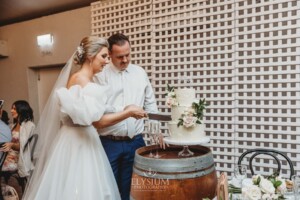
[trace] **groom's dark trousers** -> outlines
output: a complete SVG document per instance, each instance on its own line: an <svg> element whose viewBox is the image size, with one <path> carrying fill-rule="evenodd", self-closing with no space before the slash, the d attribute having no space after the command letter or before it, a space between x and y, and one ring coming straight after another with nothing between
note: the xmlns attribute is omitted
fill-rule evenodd
<svg viewBox="0 0 300 200"><path fill-rule="evenodd" d="M134 157L136 149L137 149L146 145L143 139L142 134L139 134L131 139L127 136L123 137L119 136L113 137L115 136L100 136L101 141L110 163L121 195L121 200L129 200L130 196L131 178L133 169Z"/></svg>

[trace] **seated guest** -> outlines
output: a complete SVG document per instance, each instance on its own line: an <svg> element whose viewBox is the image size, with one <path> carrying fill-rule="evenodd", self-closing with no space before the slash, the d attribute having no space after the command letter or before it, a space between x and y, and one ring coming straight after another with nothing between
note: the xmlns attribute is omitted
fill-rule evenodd
<svg viewBox="0 0 300 200"><path fill-rule="evenodd" d="M8 125L9 125L9 120L8 113L4 110L2 110L2 116L0 113L1 117L1 120Z"/></svg>
<svg viewBox="0 0 300 200"><path fill-rule="evenodd" d="M12 132L12 141L4 144L0 151L8 152L8 154L2 168L3 171L14 171L18 170L19 176L22 177L29 177L30 173L33 168L33 164L31 163L30 152L28 151L24 152L22 151L28 139L33 133L35 126L33 122L33 111L28 102L23 100L19 100L12 104L11 112L13 119L13 124L11 132Z"/></svg>
<svg viewBox="0 0 300 200"><path fill-rule="evenodd" d="M6 122L6 121L3 121L3 118L4 118L4 120L5 120L5 117L3 117L3 114L4 114L4 110L2 110L3 104L0 105L0 144L2 144L2 143L10 142L12 138L12 136L11 136L11 131L10 128ZM0 152L0 157L2 155L2 152ZM1 102L3 102L2 100Z"/></svg>

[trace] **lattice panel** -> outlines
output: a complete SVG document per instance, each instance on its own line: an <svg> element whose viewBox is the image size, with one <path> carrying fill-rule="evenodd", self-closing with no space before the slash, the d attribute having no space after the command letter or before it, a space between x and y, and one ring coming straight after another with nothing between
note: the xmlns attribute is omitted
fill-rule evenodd
<svg viewBox="0 0 300 200"><path fill-rule="evenodd" d="M299 16L300 1L248 1L240 0L236 2L236 21L235 50L236 54L235 71L235 84L236 88L235 97L236 101L235 116L235 133L236 131L235 143L236 155L240 155L245 149L254 148L267 148L276 149L286 153L292 160L297 161L295 166L298 172L300 168L299 157L299 146L300 142L299 137L299 107L299 82L300 78L299 71L300 56L299 51L300 42L299 33ZM263 160L258 160L256 166L261 166L255 170L264 174L266 167L275 166L272 160L265 159ZM287 169L288 165L283 167Z"/></svg>
<svg viewBox="0 0 300 200"><path fill-rule="evenodd" d="M92 35L96 35L102 37L107 38L114 33L121 32L129 36L131 44L132 50L131 56L132 62L143 67L149 73L149 77L151 77L151 68L152 64L151 55L152 51L151 47L152 37L151 15L152 11L152 5L150 0L115 0L111 1L104 1L96 2L91 4L92 20Z"/></svg>
<svg viewBox="0 0 300 200"><path fill-rule="evenodd" d="M190 77L193 81L188 85L196 89L197 98L206 98L210 105L207 110L205 119L206 129L206 133L211 139L210 146L214 154L216 164L218 169L224 171L231 168L224 160L233 162L233 121L234 117L233 74L233 42L234 36L233 32L234 26L232 1L227 1L221 4L217 7L207 1L194 1L185 0L183 1L154 1L153 23L154 29L154 68L153 73L155 89L159 106L163 112L170 112L165 103L165 96L167 83L175 87L183 87L187 86L179 80L183 77ZM212 13L217 10L219 14L215 16Z"/></svg>
<svg viewBox="0 0 300 200"><path fill-rule="evenodd" d="M132 49L131 56L132 63L136 64L143 67L147 73L151 82L152 80L151 68L152 66L152 20L152 0L112 0L106 1L108 0L96 2L91 4L92 22L92 35L98 35L96 36L107 38L114 33L120 32L125 34L129 37L131 44ZM149 136L145 133L145 140L147 144L150 144L150 140Z"/></svg>
<svg viewBox="0 0 300 200"><path fill-rule="evenodd" d="M165 102L166 84L176 87L192 87L196 89L197 98L205 98L210 104L207 110L205 119L206 133L211 139L209 146L213 152L216 165L218 171L226 171L230 176L239 155L247 149L252 148L273 148L287 153L294 163L296 171L300 172L300 52L300 2L296 0L174 0L167 1L158 0L149 1L115 0L92 3L92 34L108 38L113 32L123 32L130 37L132 44L132 62L145 68L153 84L160 111L164 113L170 113L170 109L166 107ZM255 161L256 171L264 174L267 167L276 165L267 157ZM193 83L187 84L180 81L180 77L189 77ZM287 167L283 166L285 175L289 174ZM163 129L167 135L166 125L163 123Z"/></svg>

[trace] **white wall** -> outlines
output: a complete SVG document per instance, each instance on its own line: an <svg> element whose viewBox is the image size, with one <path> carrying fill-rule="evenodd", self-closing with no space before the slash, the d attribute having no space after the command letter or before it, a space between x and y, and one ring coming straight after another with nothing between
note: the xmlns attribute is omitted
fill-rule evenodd
<svg viewBox="0 0 300 200"><path fill-rule="evenodd" d="M30 94L37 95L35 90L31 91L27 88L34 88L32 85L29 87L28 73L30 75L29 67L41 67L49 65L54 65L64 63L68 60L78 44L83 37L91 34L91 19L90 6L53 15L43 17L23 22L0 27L0 40L6 40L8 44L9 57L4 59L0 59L0 99L4 99L5 101L4 109L9 111L12 103L17 100L23 99L28 101L34 109L38 108L37 102L33 101L37 97L31 97ZM51 33L54 37L54 42L52 54L46 55L41 54L40 50L36 42L36 35Z"/></svg>

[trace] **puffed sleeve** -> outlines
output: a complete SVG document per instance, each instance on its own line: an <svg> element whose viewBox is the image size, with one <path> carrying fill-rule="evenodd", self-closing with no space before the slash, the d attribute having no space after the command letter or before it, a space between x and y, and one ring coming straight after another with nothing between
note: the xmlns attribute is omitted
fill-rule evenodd
<svg viewBox="0 0 300 200"><path fill-rule="evenodd" d="M101 98L96 98L99 96L84 93L84 88L78 85L68 88L61 88L56 91L58 97L60 102L61 108L61 112L66 113L72 120L74 124L85 125L91 125L95 121L99 120L102 116L104 114L105 110L106 95L102 92Z"/></svg>

